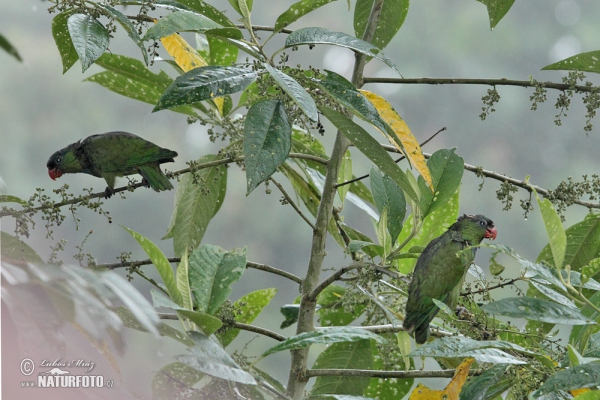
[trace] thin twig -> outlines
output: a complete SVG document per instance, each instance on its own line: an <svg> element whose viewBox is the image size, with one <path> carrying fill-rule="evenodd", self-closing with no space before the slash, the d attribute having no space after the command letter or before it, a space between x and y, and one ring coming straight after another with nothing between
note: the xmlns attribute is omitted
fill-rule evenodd
<svg viewBox="0 0 600 400"><path fill-rule="evenodd" d="M295 203L285 190L282 185L277 182L272 176L269 180L274 183L283 195L288 204L290 204L293 208L306 223L314 230L315 228L314 224L307 217L300 209Z"/></svg>
<svg viewBox="0 0 600 400"><path fill-rule="evenodd" d="M264 328L252 325L237 322L233 323L233 328L247 331L252 332L266 336L278 341L283 341L287 339L286 337L277 333Z"/></svg>
<svg viewBox="0 0 600 400"><path fill-rule="evenodd" d="M336 188L346 185L368 178L371 174L366 174L359 177L354 178L350 180L336 184ZM425 145L439 134L447 129L446 127L443 127L420 144L420 147L426 146ZM402 156L393 162L397 163L405 159L405 156Z"/></svg>
<svg viewBox="0 0 600 400"><path fill-rule="evenodd" d="M310 369L306 371L306 377L331 376L366 377L389 378L397 378L401 379L412 378L451 378L455 375L455 370L416 370L402 371L392 370L394 371L376 370L350 369ZM470 370L468 375L473 376L480 375L482 372L481 368L474 370Z"/></svg>
<svg viewBox="0 0 600 400"><path fill-rule="evenodd" d="M277 333L264 328L252 325L236 322L234 322L232 328L237 329L243 330L263 335L271 338L278 341L283 341L287 339L286 337L281 335ZM179 318L177 314L171 313L158 313L160 319L169 320L178 320Z"/></svg>
<svg viewBox="0 0 600 400"><path fill-rule="evenodd" d="M573 89L579 92L590 92L596 88L593 86L586 86L580 85L574 86L570 84L550 82L536 82L516 80L500 79L479 79L457 78L390 78L366 77L362 79L365 84L370 83L405 84L420 84L443 85L453 84L472 85L506 86L531 87L536 87L541 84L544 88L554 89L563 91Z"/></svg>
<svg viewBox="0 0 600 400"><path fill-rule="evenodd" d="M460 293L460 296L467 296L471 295L484 293L494 289L500 288L514 284L515 282L523 280L522 276L515 278L511 279L508 281L504 282L491 286L480 289L475 291L463 292Z"/></svg>
<svg viewBox="0 0 600 400"><path fill-rule="evenodd" d="M288 279L300 284L302 283L302 279L294 274L288 272L268 265L247 261L246 267L272 273ZM98 264L92 268L104 269L129 268L133 268L145 265L149 265L153 262L149 259L144 260L104 264ZM172 257L166 259L171 263L178 263L181 261L181 257Z"/></svg>

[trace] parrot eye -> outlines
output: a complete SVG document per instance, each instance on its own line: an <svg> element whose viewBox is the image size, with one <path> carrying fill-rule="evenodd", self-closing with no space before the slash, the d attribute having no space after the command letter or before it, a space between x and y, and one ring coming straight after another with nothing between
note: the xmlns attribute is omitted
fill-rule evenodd
<svg viewBox="0 0 600 400"><path fill-rule="evenodd" d="M482 221L484 220L480 221L480 225L483 226L487 225L486 224L486 221Z"/></svg>
<svg viewBox="0 0 600 400"><path fill-rule="evenodd" d="M59 163L62 161L62 156L61 158L60 156L56 158L56 162Z"/></svg>

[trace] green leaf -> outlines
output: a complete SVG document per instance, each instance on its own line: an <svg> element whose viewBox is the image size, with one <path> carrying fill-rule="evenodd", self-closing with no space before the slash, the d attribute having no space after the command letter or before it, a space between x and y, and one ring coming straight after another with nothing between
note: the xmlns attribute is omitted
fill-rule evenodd
<svg viewBox="0 0 600 400"><path fill-rule="evenodd" d="M409 7L410 0L386 0L383 3L379 20L371 43L381 49L385 48L398 31L406 19ZM355 5L354 18L354 28L356 37L363 37L367 22L370 15L374 0L358 0Z"/></svg>
<svg viewBox="0 0 600 400"><path fill-rule="evenodd" d="M341 161L338 174L337 180L338 184L346 182L353 178L352 169L352 158L351 154L349 150L347 150L344 155ZM337 191L343 206L343 204L345 199L351 186L350 184L346 184L337 187ZM355 201L351 200L354 204L361 208L363 208ZM357 200L360 201L360 199Z"/></svg>
<svg viewBox="0 0 600 400"><path fill-rule="evenodd" d="M514 298L504 298L484 305L480 308L488 314L509 316L516 318L521 318L557 324L564 324L577 325L594 324L595 322L586 317L576 310L564 305L556 303L551 301L526 297L516 297Z"/></svg>
<svg viewBox="0 0 600 400"><path fill-rule="evenodd" d="M449 200L442 206L434 211L424 218L420 231L411 239L407 243L404 247L410 253L414 253L411 249L416 246L425 247L429 242L443 233L457 220L460 202L459 200L460 194L458 189ZM416 261L414 258L398 259L396 262L400 273L407 274L413 271ZM413 230L414 218L408 218L404 224L403 229L397 241L402 244L407 239Z"/></svg>
<svg viewBox="0 0 600 400"><path fill-rule="evenodd" d="M493 30L495 27L506 14L512 6L515 0L476 0L483 4L487 7L491 30Z"/></svg>
<svg viewBox="0 0 600 400"><path fill-rule="evenodd" d="M504 375L507 369L508 365L504 364L497 364L488 369L485 369L482 374L471 379L461 390L459 400L483 400L492 398L488 394Z"/></svg>
<svg viewBox="0 0 600 400"><path fill-rule="evenodd" d="M455 149L441 149L432 154L426 162L430 172L435 192L433 193L423 177L419 175L418 182L421 196L420 207L423 216L426 216L447 202L457 190L461 182L464 170L464 162L463 158L454 153Z"/></svg>
<svg viewBox="0 0 600 400"><path fill-rule="evenodd" d="M180 105L191 104L216 97L234 93L242 90L250 84L257 76L256 72L251 71L247 69L234 67L212 66L204 66L192 70L180 76L165 90L153 111L153 112Z"/></svg>
<svg viewBox="0 0 600 400"><path fill-rule="evenodd" d="M19 61L23 61L22 60L17 50L4 36L0 34L0 48L4 49L8 54L14 57Z"/></svg>
<svg viewBox="0 0 600 400"><path fill-rule="evenodd" d="M155 373L152 379L152 394L154 399L173 399L184 398L190 391L194 390L194 385L204 377L204 373L186 365L180 362L174 362L163 367ZM191 340L191 345L195 344Z"/></svg>
<svg viewBox="0 0 600 400"><path fill-rule="evenodd" d="M287 158L291 148L291 127L288 121L283 103L278 100L266 100L254 104L248 111L244 126L244 150L247 184L247 195L251 193L258 185L268 179Z"/></svg>
<svg viewBox="0 0 600 400"><path fill-rule="evenodd" d="M376 235L379 242L383 250L383 258L385 259L389 253L391 249L391 237L387 230L388 224L387 220L388 208L384 207L381 214L379 219L376 224Z"/></svg>
<svg viewBox="0 0 600 400"><path fill-rule="evenodd" d="M371 349L371 342L368 340L361 340L353 342L347 342L335 343L330 346L318 356L312 368L313 370L324 369L371 369L373 364L373 359ZM318 376L308 397L314 396L332 394L362 395L370 381L370 377L334 376Z"/></svg>
<svg viewBox="0 0 600 400"><path fill-rule="evenodd" d="M212 35L207 35L207 40L209 44L209 64L214 65L229 66L236 62L238 55L238 48L236 47L226 40Z"/></svg>
<svg viewBox="0 0 600 400"><path fill-rule="evenodd" d="M323 44L334 45L347 48L365 55L379 59L396 71L399 72L396 66L391 59L381 52L381 50L372 44L342 32L336 32L324 28L314 27L308 27L299 29L291 33L286 39L285 46L287 48L303 45L310 45Z"/></svg>
<svg viewBox="0 0 600 400"><path fill-rule="evenodd" d="M181 256L186 249L195 249L201 242L212 219L217 213L223 203L226 194L227 180L227 167L223 165L216 165L211 167L201 169L191 174L184 174L180 179L175 196L175 204L169 228L163 239L173 238L173 247L175 256ZM196 161L196 166L219 160L218 155L206 155Z"/></svg>
<svg viewBox="0 0 600 400"><path fill-rule="evenodd" d="M392 129L381 117L379 113L371 101L370 101L357 89L355 85L342 76L332 71L324 70L327 74L325 80L320 80L316 82L321 88L351 112L358 117L374 126L383 133L391 136L392 138L396 136Z"/></svg>
<svg viewBox="0 0 600 400"><path fill-rule="evenodd" d="M375 165L370 169L370 184L375 204L380 214L386 206L388 209L387 224L387 228L394 244L401 231L406 211L406 201L402 189L392 180L388 176L383 174Z"/></svg>
<svg viewBox="0 0 600 400"><path fill-rule="evenodd" d="M299 311L299 304L288 304L280 307L280 313L284 316L285 320L280 324L280 329L284 329L296 323L298 319Z"/></svg>
<svg viewBox="0 0 600 400"><path fill-rule="evenodd" d="M263 289L252 292L242 297L232 304L236 311L235 314L235 321L248 324L253 321L271 301L277 292L277 288L269 288L267 289ZM228 346L237 336L241 331L238 329L230 329L224 333L216 334L224 348Z"/></svg>
<svg viewBox="0 0 600 400"><path fill-rule="evenodd" d="M318 121L318 113L316 105L313 99L299 83L291 77L267 63L262 64L277 83L292 99L302 110L311 121L316 122Z"/></svg>
<svg viewBox="0 0 600 400"><path fill-rule="evenodd" d="M138 34L137 29L129 19L128 17L116 9L108 5L104 4L98 3L98 5L106 10L122 27L128 34L128 35L133 41L140 49L146 65L149 63L148 58L148 53L144 44L142 40Z"/></svg>
<svg viewBox="0 0 600 400"><path fill-rule="evenodd" d="M24 206L27 206L28 203L18 197L11 195L0 195L0 203L10 202L14 203L18 203Z"/></svg>
<svg viewBox="0 0 600 400"><path fill-rule="evenodd" d="M276 352L282 351L306 348L313 344L331 344L341 342L351 342L366 339L373 339L380 343L385 342L385 339L367 330L353 327L336 327L332 328L322 328L315 331L305 332L289 338L268 350L261 355L261 359Z"/></svg>
<svg viewBox="0 0 600 400"><path fill-rule="evenodd" d="M251 375L242 369L235 362L219 344L201 333L192 331L188 333L195 343L194 347L190 348L190 354L177 356L177 360L182 363L199 371L217 378L245 384L255 385L257 383Z"/></svg>
<svg viewBox="0 0 600 400"><path fill-rule="evenodd" d="M489 341L477 341L466 337L454 336L436 339L421 346L409 355L415 357L459 358L472 357L481 362L487 362L497 364L527 364L524 362L502 350L513 351L532 355L533 353L511 342L497 340Z"/></svg>
<svg viewBox="0 0 600 400"><path fill-rule="evenodd" d="M542 68L542 70L574 70L597 73L600 73L600 49L595 51L587 52L578 54L557 62L549 65Z"/></svg>
<svg viewBox="0 0 600 400"><path fill-rule="evenodd" d="M354 246L357 251L359 249L363 251L371 258L381 257L383 254L383 249L379 250L380 246L374 244L373 240L366 235L359 231L345 224L341 223L340 225L343 230L346 234L351 240L350 244L348 246L350 251L356 251L352 249L351 250L350 246Z"/></svg>
<svg viewBox="0 0 600 400"><path fill-rule="evenodd" d="M88 69L104 52L108 48L109 42L109 36L108 32L104 26L92 16L84 14L74 14L68 17L67 25L73 45L78 55L82 65L82 72Z"/></svg>
<svg viewBox="0 0 600 400"><path fill-rule="evenodd" d="M20 239L0 230L0 252L1 258L5 260L20 260L39 265L44 264L44 262L34 249Z"/></svg>
<svg viewBox="0 0 600 400"><path fill-rule="evenodd" d="M274 33L278 33L284 28L312 11L336 0L300 0L289 7L285 12L278 16L276 22L275 21Z"/></svg>
<svg viewBox="0 0 600 400"><path fill-rule="evenodd" d="M229 0L229 2L238 13L243 17L247 17L246 13L252 10L253 2L253 0Z"/></svg>
<svg viewBox="0 0 600 400"><path fill-rule="evenodd" d="M161 292L160 292L155 289L151 289L151 294L155 308L163 307L175 310L180 319L184 318L188 319L200 328L205 334L210 335L220 329L223 324L219 319L209 314L199 311L195 311L191 309L187 309L178 305L172 301Z"/></svg>
<svg viewBox="0 0 600 400"><path fill-rule="evenodd" d="M189 346L193 345L194 343L185 333L176 329L165 323L161 322L156 325L158 332L161 336L166 336L178 341L183 344ZM121 319L126 327L144 332L149 332L136 318L130 310L123 306L119 306L113 310Z"/></svg>
<svg viewBox="0 0 600 400"><path fill-rule="evenodd" d="M569 338L569 344L575 346L580 353L586 353L593 347L593 337L600 329L600 325L596 324L597 325L591 325L573 326ZM600 323L600 314L593 307L586 303L581 309L582 314ZM600 292L596 292L589 300L593 306L600 308ZM586 358L591 356L586 354Z"/></svg>
<svg viewBox="0 0 600 400"><path fill-rule="evenodd" d="M193 310L193 302L191 289L189 283L189 266L188 253L187 248L181 256L180 262L176 270L176 280L178 289L182 296L182 306L184 309Z"/></svg>
<svg viewBox="0 0 600 400"><path fill-rule="evenodd" d="M148 239L140 234L124 226L122 227L129 232L145 251L156 268L161 277L169 295L172 301L181 306L183 302L181 294L178 289L173 270L167 258L157 246Z"/></svg>
<svg viewBox="0 0 600 400"><path fill-rule="evenodd" d="M155 74L146 68L142 62L136 59L125 56L105 53L95 63L108 71L94 74L83 81L87 81L97 83L108 89L124 96L128 97L154 105L158 102L162 93L173 81L163 70ZM172 109L173 111L193 116L198 116L190 106L180 106Z"/></svg>
<svg viewBox="0 0 600 400"><path fill-rule="evenodd" d="M591 278L600 273L600 258L595 258L582 268L581 276L581 280L582 284L584 284L588 282Z"/></svg>
<svg viewBox="0 0 600 400"><path fill-rule="evenodd" d="M369 385L362 394L372 399L404 399L406 395L410 392L414 382L413 378L402 379L396 378L371 378ZM386 365L389 359L389 354L382 354L376 343L371 342L372 351L374 360L372 369L377 370L385 370L391 368ZM412 358L406 358L408 365L407 370L415 369ZM406 332L399 332L398 338L402 333L406 336L409 352L410 350L410 338ZM402 353L403 346L399 344L400 348L398 352ZM399 368L394 365L393 369Z"/></svg>
<svg viewBox="0 0 600 400"><path fill-rule="evenodd" d="M548 199L540 199L536 191L534 191L541 214L545 225L554 262L554 266L558 269L562 268L565 256L567 239L561 221L552 204Z"/></svg>
<svg viewBox="0 0 600 400"><path fill-rule="evenodd" d="M224 33L229 37L236 39L242 39L242 35L238 28L231 27L225 28L219 24L203 15L187 12L176 12L165 15L156 24L148 29L143 39L144 41L151 40L156 40L180 32L190 32L205 33L210 30L217 29L221 31L220 37Z"/></svg>
<svg viewBox="0 0 600 400"><path fill-rule="evenodd" d="M206 17L207 17L221 25L227 27L235 27L235 24L231 20L226 17L226 15L214 7L204 1L200 0L176 0L181 4L198 13Z"/></svg>
<svg viewBox="0 0 600 400"><path fill-rule="evenodd" d="M418 201L418 197L410 183L403 172L390 156L372 136L361 127L349 119L344 115L332 109L325 107L319 107L320 111L366 156L385 174L389 177L404 190L405 194L413 200Z"/></svg>
<svg viewBox="0 0 600 400"><path fill-rule="evenodd" d="M60 55L63 67L63 74L69 70L79 58L74 46L69 32L67 23L70 16L73 15L73 10L69 9L55 16L52 21L52 34Z"/></svg>
<svg viewBox="0 0 600 400"><path fill-rule="evenodd" d="M561 390L565 391L583 388L591 388L597 386L600 381L600 363L589 363L559 371L545 380L541 387L532 394L533 399L543 395Z"/></svg>
<svg viewBox="0 0 600 400"><path fill-rule="evenodd" d="M228 252L216 246L210 245L203 245L192 253L189 258L189 276L191 289L194 295L195 303L199 311L214 315L226 300L231 292L231 285L239 280L245 269L246 263L246 259L245 250L240 252Z"/></svg>
<svg viewBox="0 0 600 400"><path fill-rule="evenodd" d="M565 230L567 241L563 265L570 265L572 270L581 271L583 266L587 265L592 259L596 258L600 250L600 215L596 214L589 214L582 221L575 224ZM536 261L539 263L544 261L551 265L555 265L550 245L546 245L539 255Z"/></svg>

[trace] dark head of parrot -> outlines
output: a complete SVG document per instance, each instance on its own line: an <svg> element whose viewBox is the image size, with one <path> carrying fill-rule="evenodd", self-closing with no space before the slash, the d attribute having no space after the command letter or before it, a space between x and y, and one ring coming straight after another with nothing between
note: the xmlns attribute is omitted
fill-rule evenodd
<svg viewBox="0 0 600 400"><path fill-rule="evenodd" d="M470 242L471 245L479 244L484 238L494 240L497 236L497 230L494 225L493 221L481 214L471 215L464 214L464 215L458 218L457 222L448 229L460 231L465 239Z"/></svg>
<svg viewBox="0 0 600 400"><path fill-rule="evenodd" d="M51 179L54 180L66 173L73 173L82 172L83 168L80 161L76 153L79 143L77 142L55 152L49 159L47 163L48 173Z"/></svg>

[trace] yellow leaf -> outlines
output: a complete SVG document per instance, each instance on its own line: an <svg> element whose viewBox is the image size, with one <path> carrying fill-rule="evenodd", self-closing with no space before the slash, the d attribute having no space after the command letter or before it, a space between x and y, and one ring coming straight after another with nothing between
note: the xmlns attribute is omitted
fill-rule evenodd
<svg viewBox="0 0 600 400"><path fill-rule="evenodd" d="M573 396L575 397L581 394L591 391L589 388L585 388L581 389L575 389L570 391Z"/></svg>
<svg viewBox="0 0 600 400"><path fill-rule="evenodd" d="M209 65L207 61L191 46L178 34L174 34L160 39L165 49L181 69L186 72L196 68ZM217 107L221 115L223 114L223 109L224 99L220 97L217 97L212 99Z"/></svg>
<svg viewBox="0 0 600 400"><path fill-rule="evenodd" d="M420 382L410 395L409 400L442 400L442 390L433 390L428 388L421 383Z"/></svg>
<svg viewBox="0 0 600 400"><path fill-rule="evenodd" d="M393 108L384 98L372 92L365 90L360 90L361 93L375 106L381 117L392 129L396 135L396 138L390 136L388 132L382 132L398 150L402 152L425 180L429 187L433 190L433 186L432 179L420 146L407 125L397 112Z"/></svg>
<svg viewBox="0 0 600 400"><path fill-rule="evenodd" d="M433 390L428 388L422 384L418 384L411 394L409 400L459 400L459 394L468 376L469 371L474 359L472 358L468 358L457 367L454 377L444 390Z"/></svg>

